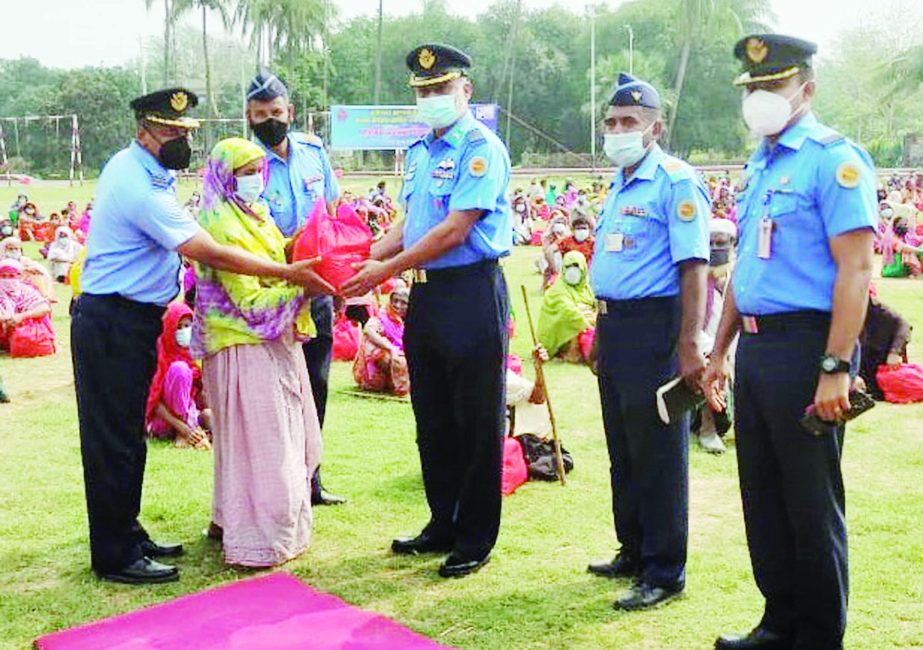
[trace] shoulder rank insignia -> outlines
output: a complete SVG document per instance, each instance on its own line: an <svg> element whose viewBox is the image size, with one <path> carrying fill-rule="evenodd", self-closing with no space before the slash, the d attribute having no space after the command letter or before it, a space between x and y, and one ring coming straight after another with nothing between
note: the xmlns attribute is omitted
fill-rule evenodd
<svg viewBox="0 0 923 650"><path fill-rule="evenodd" d="M839 185L844 188L851 189L856 188L859 184L861 177L861 172L858 166L852 162L843 162L838 166L836 173L836 179Z"/></svg>
<svg viewBox="0 0 923 650"><path fill-rule="evenodd" d="M696 216L696 210L695 203L691 200L683 200L677 206L677 215L680 220L686 222L690 222L694 220Z"/></svg>
<svg viewBox="0 0 923 650"><path fill-rule="evenodd" d="M472 158L469 163L468 170L471 176L476 177L481 177L488 171L488 163L485 157L477 156Z"/></svg>

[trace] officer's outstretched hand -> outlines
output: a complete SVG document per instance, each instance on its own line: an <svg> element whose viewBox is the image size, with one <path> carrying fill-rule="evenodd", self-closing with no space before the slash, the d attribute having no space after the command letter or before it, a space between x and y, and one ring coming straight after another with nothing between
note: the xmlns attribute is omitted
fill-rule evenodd
<svg viewBox="0 0 923 650"><path fill-rule="evenodd" d="M851 380L849 374L844 372L835 375L821 374L816 390L814 402L815 411L819 418L828 422L835 422L842 421L845 413L850 409L849 392Z"/></svg>
<svg viewBox="0 0 923 650"><path fill-rule="evenodd" d="M705 396L709 406L714 412L722 412L727 408L726 387L728 378L730 374L730 366L728 355L724 354L717 355L713 353L710 357L707 367L701 377L700 387Z"/></svg>
<svg viewBox="0 0 923 650"><path fill-rule="evenodd" d="M692 389L696 391L700 390L700 379L706 368L706 359L701 349L701 347L695 339L691 341L681 341L679 345L679 370L687 385Z"/></svg>
<svg viewBox="0 0 923 650"><path fill-rule="evenodd" d="M341 286L341 294L346 298L362 296L370 292L387 279L390 275L384 262L372 259L369 259L352 265L358 272Z"/></svg>
<svg viewBox="0 0 923 650"><path fill-rule="evenodd" d="M304 294L309 297L324 295L332 295L335 291L334 287L327 282L316 273L312 268L320 261L321 257L316 257L311 259L295 262L289 265L286 279L293 284L301 285L304 289Z"/></svg>

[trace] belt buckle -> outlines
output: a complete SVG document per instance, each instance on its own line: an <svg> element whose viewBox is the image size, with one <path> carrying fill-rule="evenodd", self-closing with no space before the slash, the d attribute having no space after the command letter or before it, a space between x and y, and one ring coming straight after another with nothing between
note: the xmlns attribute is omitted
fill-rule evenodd
<svg viewBox="0 0 923 650"><path fill-rule="evenodd" d="M426 284L428 280L427 279L427 274L426 269L413 269L413 279L415 284Z"/></svg>
<svg viewBox="0 0 923 650"><path fill-rule="evenodd" d="M744 332L748 334L758 334L759 332L758 324L756 316L742 316L742 323Z"/></svg>
<svg viewBox="0 0 923 650"><path fill-rule="evenodd" d="M598 314L603 316L607 315L607 304L605 300L597 300Z"/></svg>

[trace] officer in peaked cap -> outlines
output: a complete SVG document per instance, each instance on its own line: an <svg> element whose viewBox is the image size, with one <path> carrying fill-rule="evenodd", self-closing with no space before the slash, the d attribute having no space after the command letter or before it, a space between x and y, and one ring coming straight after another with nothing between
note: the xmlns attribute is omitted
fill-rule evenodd
<svg viewBox="0 0 923 650"><path fill-rule="evenodd" d="M745 526L755 580L766 601L759 625L748 634L720 636L715 646L722 650L785 649L840 650L845 629L848 588L847 543L844 488L840 464L844 439L844 415L850 407L850 385L856 370L857 340L865 317L877 222L876 174L866 151L817 120L811 110L816 88L811 63L817 47L810 42L776 34L753 34L738 42L733 52L744 68L734 83L743 87L742 117L760 143L745 167L737 200L740 233L737 260L703 386L714 410L723 408L730 346L740 331L736 357L735 398L736 441ZM810 406L824 424L812 432L800 424Z"/></svg>
<svg viewBox="0 0 923 650"><path fill-rule="evenodd" d="M406 58L420 119L432 130L408 149L401 198L407 216L402 226L395 227L372 249L372 260L343 288L347 295L361 295L387 278L413 267L415 276L407 319L405 341L422 472L431 519L418 536L393 540L394 553L411 554L443 552L448 554L439 571L443 577L460 577L477 570L487 562L500 530L502 439L505 428L505 365L509 308L505 281L497 260L511 252L512 224L507 195L511 163L505 146L490 129L477 121L468 109L473 87L466 75L472 60L463 52L448 45L426 44L413 49Z"/></svg>
<svg viewBox="0 0 923 650"><path fill-rule="evenodd" d="M339 184L321 139L315 135L290 130L295 116L286 85L274 73L264 69L254 77L248 88L246 112L250 128L259 143L266 151L268 163L268 176L263 196L280 231L287 237L292 237L304 224L318 201L326 202L328 213L335 214L340 192ZM311 301L311 312L318 334L302 346L320 424L324 427L333 341L333 299L329 296L318 296ZM326 491L322 484L320 466L312 478L312 504L317 505L337 505L346 502L345 498Z"/></svg>
<svg viewBox="0 0 923 650"><path fill-rule="evenodd" d="M146 455L144 424L146 399L156 365L156 341L161 332L164 308L179 292L180 255L235 273L284 278L316 293L325 285L305 264L287 266L260 260L231 247L218 245L177 203L175 170L187 168L190 158L189 132L199 124L189 113L197 104L196 94L184 88L169 88L140 97L129 103L138 122L133 142L110 158L99 179L82 280L83 291L74 306L71 327L72 350L89 527L92 568L104 579L131 584L161 583L178 579L178 570L157 560L182 554L181 544L155 544L138 520Z"/></svg>
<svg viewBox="0 0 923 650"><path fill-rule="evenodd" d="M654 607L679 596L684 591L688 530L688 414L675 414L667 424L659 417L655 397L659 388L677 376L695 387L706 362L697 340L705 304L709 242L710 198L702 181L689 164L664 152L657 143L663 130L660 94L648 83L623 72L613 90L603 124L605 153L617 167L598 224L590 276L600 309L597 322L598 380L610 465L613 517L620 548L613 560L589 565L589 572L607 578L636 578L635 585L613 603L616 610L639 610Z"/></svg>

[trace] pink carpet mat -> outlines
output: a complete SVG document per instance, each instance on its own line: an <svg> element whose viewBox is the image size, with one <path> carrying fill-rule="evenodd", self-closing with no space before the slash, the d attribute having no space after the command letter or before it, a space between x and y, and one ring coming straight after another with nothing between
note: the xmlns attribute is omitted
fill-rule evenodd
<svg viewBox="0 0 923 650"><path fill-rule="evenodd" d="M351 606L334 596L316 591L289 574L277 573L268 576L242 581L186 596L156 606L41 637L34 644L40 650L299 650L303 649L394 650L432 650L444 647L380 615Z"/></svg>

